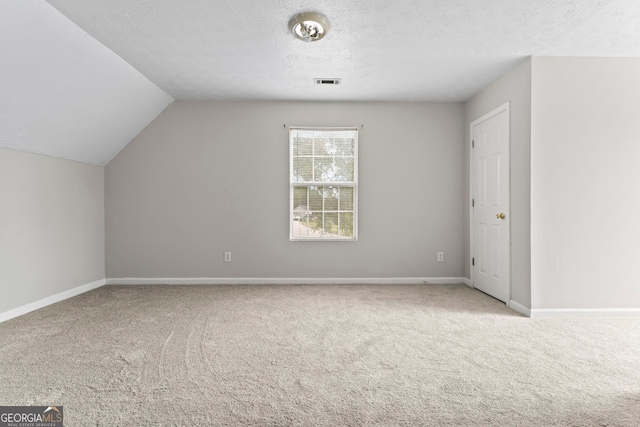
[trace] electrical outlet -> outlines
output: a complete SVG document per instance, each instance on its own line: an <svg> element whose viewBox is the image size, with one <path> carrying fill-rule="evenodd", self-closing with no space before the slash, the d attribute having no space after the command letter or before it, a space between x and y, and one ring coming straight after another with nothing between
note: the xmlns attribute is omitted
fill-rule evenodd
<svg viewBox="0 0 640 427"><path fill-rule="evenodd" d="M437 252L437 261L440 262L444 262L444 252Z"/></svg>
<svg viewBox="0 0 640 427"><path fill-rule="evenodd" d="M224 252L224 262L229 263L230 263L232 259L231 256L231 252Z"/></svg>

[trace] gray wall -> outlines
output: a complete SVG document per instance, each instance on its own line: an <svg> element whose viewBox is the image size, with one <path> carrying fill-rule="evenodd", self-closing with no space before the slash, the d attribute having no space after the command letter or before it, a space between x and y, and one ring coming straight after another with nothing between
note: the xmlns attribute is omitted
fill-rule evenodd
<svg viewBox="0 0 640 427"><path fill-rule="evenodd" d="M103 167L0 148L0 313L5 312L68 290L100 280L105 278L104 229L104 171Z"/></svg>
<svg viewBox="0 0 640 427"><path fill-rule="evenodd" d="M465 151L464 155L465 189L465 240L464 244L465 258L465 276L470 277L469 208L468 210L469 194L470 123L506 102L510 102L511 149L510 154L511 189L511 228L512 252L511 256L512 294L511 299L527 308L531 308L531 265L530 258L531 232L530 203L531 171L531 111L532 85L531 58L522 63L483 90L465 104Z"/></svg>
<svg viewBox="0 0 640 427"><path fill-rule="evenodd" d="M170 278L208 277L213 278L296 278L461 277L464 273L464 170L463 166L464 106L459 103L317 103L257 102L175 102L106 166L106 248L107 278ZM289 242L288 133L284 126L365 126L360 135L359 241L355 242ZM223 263L223 251L233 251L233 263ZM446 251L446 263L436 263L436 251Z"/></svg>
<svg viewBox="0 0 640 427"><path fill-rule="evenodd" d="M640 308L640 288L637 277L637 269L640 258L640 91L640 58L559 58L541 57L533 59L532 147L532 212L531 221L532 243L532 300L534 309L573 308Z"/></svg>

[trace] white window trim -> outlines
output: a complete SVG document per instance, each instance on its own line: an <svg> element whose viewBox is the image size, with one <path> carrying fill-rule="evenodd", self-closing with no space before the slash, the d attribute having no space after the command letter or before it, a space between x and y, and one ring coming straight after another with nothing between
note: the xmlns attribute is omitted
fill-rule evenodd
<svg viewBox="0 0 640 427"><path fill-rule="evenodd" d="M358 127L325 127L303 126L291 126L288 133L289 157L289 178L290 186L289 209L290 216L289 223L290 234L289 239L296 242L321 241L328 242L353 242L358 240L358 218L359 214L358 199L358 189L359 129ZM294 182L292 178L293 172L293 157L292 130L315 130L328 131L353 130L356 134L354 148L354 182L320 182L316 181L312 182ZM301 186L349 187L353 188L354 194L353 207L353 237L308 237L302 238L293 236L294 218L293 210L294 186Z"/></svg>

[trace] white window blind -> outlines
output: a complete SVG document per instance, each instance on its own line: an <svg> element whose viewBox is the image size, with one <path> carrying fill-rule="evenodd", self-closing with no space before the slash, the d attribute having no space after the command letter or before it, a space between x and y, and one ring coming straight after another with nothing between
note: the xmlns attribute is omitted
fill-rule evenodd
<svg viewBox="0 0 640 427"><path fill-rule="evenodd" d="M290 128L290 240L357 240L357 168L358 134L357 128Z"/></svg>

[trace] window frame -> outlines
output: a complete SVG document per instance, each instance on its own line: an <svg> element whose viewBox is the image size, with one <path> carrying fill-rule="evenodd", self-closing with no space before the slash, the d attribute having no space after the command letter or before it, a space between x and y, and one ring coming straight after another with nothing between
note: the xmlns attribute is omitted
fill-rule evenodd
<svg viewBox="0 0 640 427"><path fill-rule="evenodd" d="M295 242L308 241L349 242L353 242L358 240L358 180L359 134L359 128L355 126L343 127L292 126L291 126L288 133L289 155L289 222L289 240ZM293 180L293 165L294 161L293 150L293 132L298 130L307 131L355 131L355 138L353 150L353 181L320 181L302 182ZM323 236L317 237L302 237L294 236L294 187L348 187L353 189L353 237L328 237ZM323 214L324 212L324 198L323 200Z"/></svg>

